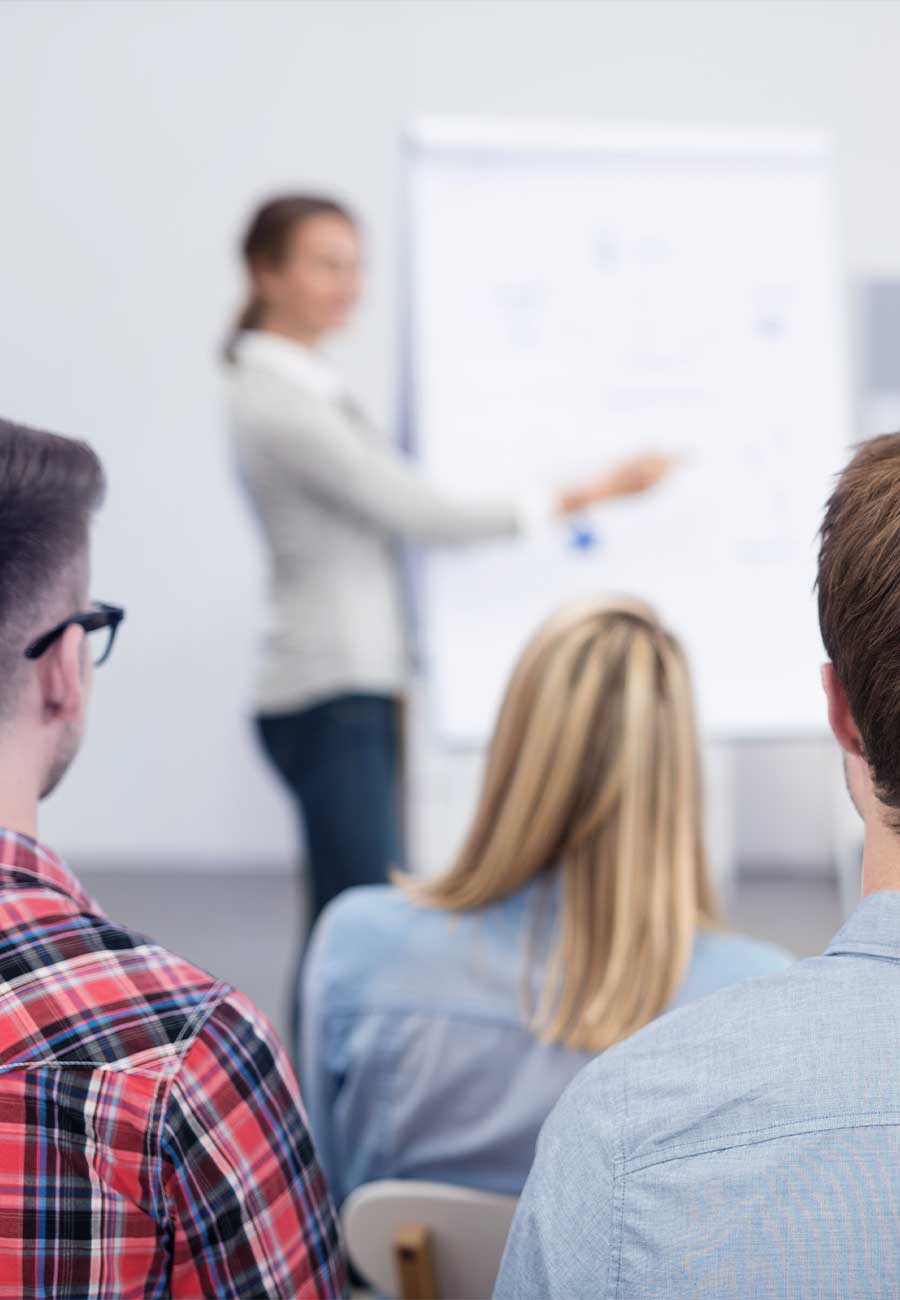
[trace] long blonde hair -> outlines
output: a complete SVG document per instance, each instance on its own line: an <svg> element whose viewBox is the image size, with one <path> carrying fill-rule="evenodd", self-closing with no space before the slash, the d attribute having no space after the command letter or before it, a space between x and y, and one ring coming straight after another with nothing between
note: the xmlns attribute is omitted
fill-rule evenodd
<svg viewBox="0 0 900 1300"><path fill-rule="evenodd" d="M702 827L699 747L689 673L683 649L647 605L629 598L583 602L559 611L539 630L520 658L507 689L491 744L475 817L459 855L445 875L424 883L400 876L401 887L419 903L459 912L480 908L515 892L542 873L561 872L561 915L542 993L531 1013L531 1028L541 1039L588 1051L599 1051L641 1028L666 1007L686 971L698 925L717 923Z"/></svg>

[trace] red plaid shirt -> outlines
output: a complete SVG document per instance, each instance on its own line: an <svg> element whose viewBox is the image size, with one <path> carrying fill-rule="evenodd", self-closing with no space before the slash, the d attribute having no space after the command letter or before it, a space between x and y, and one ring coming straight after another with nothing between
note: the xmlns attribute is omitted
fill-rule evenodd
<svg viewBox="0 0 900 1300"><path fill-rule="evenodd" d="M346 1295L345 1271L334 1212L312 1147L294 1076L273 1029L247 999L174 955L107 920L56 856L24 837L0 831L0 1297L80 1300L228 1297L322 1300Z"/></svg>

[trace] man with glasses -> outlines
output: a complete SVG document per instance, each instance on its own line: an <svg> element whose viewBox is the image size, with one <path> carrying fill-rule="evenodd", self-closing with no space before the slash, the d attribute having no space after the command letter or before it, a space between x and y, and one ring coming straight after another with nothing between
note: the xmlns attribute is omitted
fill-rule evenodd
<svg viewBox="0 0 900 1300"><path fill-rule="evenodd" d="M333 1209L311 1144L294 1077L277 1036L251 1002L226 985L107 919L58 857L36 840L38 804L59 782L80 748L95 666L107 659L124 611L88 601L90 520L104 493L103 467L87 445L0 420L0 1103L0 1295L95 1300L129 1297L303 1297L314 1300L346 1295L345 1272Z"/></svg>

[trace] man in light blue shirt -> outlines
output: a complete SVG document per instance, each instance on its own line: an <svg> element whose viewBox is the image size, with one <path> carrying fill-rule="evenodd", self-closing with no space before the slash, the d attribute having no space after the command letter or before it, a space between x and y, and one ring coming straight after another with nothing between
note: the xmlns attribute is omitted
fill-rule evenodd
<svg viewBox="0 0 900 1300"><path fill-rule="evenodd" d="M664 1017L591 1063L569 1087L542 1130L537 1156L510 1235L494 1300L698 1300L789 1300L863 1300L900 1294L900 433L864 443L844 472L827 507L819 559L819 619L830 663L822 670L831 727L844 752L849 789L864 821L863 901L823 956L718 993Z"/></svg>

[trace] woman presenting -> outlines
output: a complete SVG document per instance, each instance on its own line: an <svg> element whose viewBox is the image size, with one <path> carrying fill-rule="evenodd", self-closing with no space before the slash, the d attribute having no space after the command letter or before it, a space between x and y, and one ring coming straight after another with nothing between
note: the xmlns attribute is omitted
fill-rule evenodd
<svg viewBox="0 0 900 1300"><path fill-rule="evenodd" d="M455 498L431 484L382 438L349 396L341 377L319 350L324 337L345 325L360 297L362 240L354 216L333 200L291 195L265 204L251 220L242 245L250 295L225 353L230 364L230 402L240 475L260 524L269 555L268 629L257 697L257 724L264 749L292 793L305 829L309 862L310 924L331 898L352 885L382 882L401 858L399 788L399 705L406 686L407 660L397 542L437 545L469 544L525 534L542 519L569 513L653 486L667 470L667 459L649 455L619 466L542 503Z"/></svg>

